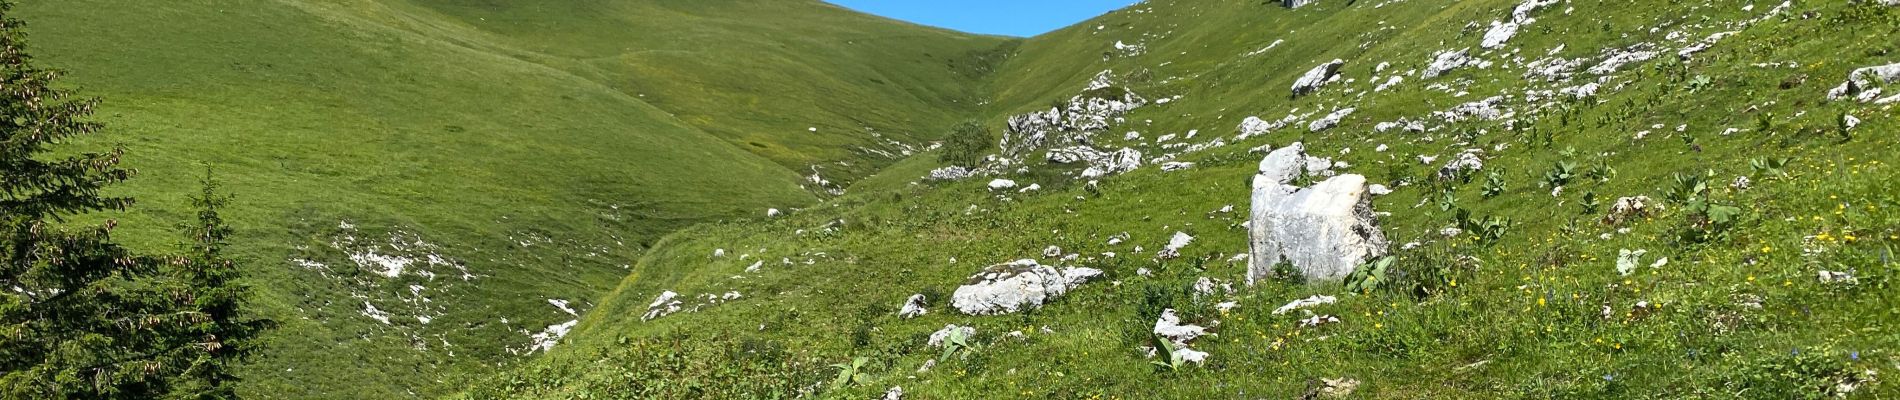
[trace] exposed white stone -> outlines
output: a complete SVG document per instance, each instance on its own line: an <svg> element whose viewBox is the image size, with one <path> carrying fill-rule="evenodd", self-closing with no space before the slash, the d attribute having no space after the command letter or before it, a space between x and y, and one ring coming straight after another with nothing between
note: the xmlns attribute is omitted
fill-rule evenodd
<svg viewBox="0 0 1900 400"><path fill-rule="evenodd" d="M1135 170L1142 165L1141 152L1130 148L1122 148L1101 159L1098 164L1085 169L1080 175L1085 179L1093 179Z"/></svg>
<svg viewBox="0 0 1900 400"><path fill-rule="evenodd" d="M1017 187L1017 183L1012 180L1006 179L994 179L988 185L989 189L993 191L996 190L1011 189Z"/></svg>
<svg viewBox="0 0 1900 400"><path fill-rule="evenodd" d="M1890 83L1900 82L1900 63L1857 69L1849 73L1848 79L1828 92L1827 96L1828 100L1851 100L1863 102L1873 102L1880 96L1882 92L1879 86Z"/></svg>
<svg viewBox="0 0 1900 400"><path fill-rule="evenodd" d="M1481 157L1483 150L1479 149L1467 149L1454 158L1444 166L1440 168L1437 174L1440 179L1451 179L1468 175L1483 170L1483 163Z"/></svg>
<svg viewBox="0 0 1900 400"><path fill-rule="evenodd" d="M1183 232L1176 232L1171 238L1168 244L1164 247L1162 251L1158 252L1157 257L1164 259L1171 259L1179 256L1179 250L1190 244L1194 241L1194 237Z"/></svg>
<svg viewBox="0 0 1900 400"><path fill-rule="evenodd" d="M1612 204L1606 222L1617 224L1631 219L1651 216L1655 211L1660 211L1663 207L1646 196L1621 197Z"/></svg>
<svg viewBox="0 0 1900 400"><path fill-rule="evenodd" d="M953 293L952 305L962 312L972 315L991 315L1015 312L1024 309L1038 307L1044 303L1062 295L1091 279L1102 275L1101 269L1071 267L1060 270L1041 264L1034 260L1025 259L992 266L973 276Z"/></svg>
<svg viewBox="0 0 1900 400"><path fill-rule="evenodd" d="M946 342L953 333L951 332L960 332L965 339L975 335L975 328L967 326L963 326L952 324L948 324L943 328L934 332L927 338L927 345L931 347L942 347L946 345Z"/></svg>
<svg viewBox="0 0 1900 400"><path fill-rule="evenodd" d="M659 295L649 306L648 312L642 316L642 320L650 320L680 311L682 303L677 298L679 294L669 290Z"/></svg>
<svg viewBox="0 0 1900 400"><path fill-rule="evenodd" d="M1202 336L1208 335L1206 328L1196 325L1182 324L1175 310L1170 308L1164 310L1154 325L1153 333L1171 342L1176 353L1182 356L1185 361L1200 363L1205 361L1207 353L1192 350L1188 348L1188 342Z"/></svg>
<svg viewBox="0 0 1900 400"><path fill-rule="evenodd" d="M907 319L925 315L928 311L926 307L926 297L922 294L915 294L908 298L906 302L901 308L899 312L899 317Z"/></svg>
<svg viewBox="0 0 1900 400"><path fill-rule="evenodd" d="M1495 49L1501 47L1513 37L1517 34L1521 24L1514 22L1503 22L1493 21L1490 28L1484 35L1481 45L1482 48L1489 49Z"/></svg>
<svg viewBox="0 0 1900 400"><path fill-rule="evenodd" d="M529 352L538 351L546 352L556 345L560 339L570 332L573 327L578 324L578 320L572 320L562 323L548 326L543 331L530 336Z"/></svg>
<svg viewBox="0 0 1900 400"><path fill-rule="evenodd" d="M965 167L957 166L951 166L933 169L925 179L932 181L953 181L966 179L974 175L974 172Z"/></svg>
<svg viewBox="0 0 1900 400"><path fill-rule="evenodd" d="M1309 124L1309 131L1314 132L1321 132L1336 126L1345 118L1353 113L1357 109L1353 108L1346 108L1335 111L1320 119Z"/></svg>
<svg viewBox="0 0 1900 400"><path fill-rule="evenodd" d="M1510 115L1498 107L1506 100L1503 96L1495 96L1478 101L1465 103L1446 111L1438 112L1433 112L1433 116L1442 119L1448 123L1455 123L1471 119L1476 119L1488 121L1502 119Z"/></svg>
<svg viewBox="0 0 1900 400"><path fill-rule="evenodd" d="M1386 253L1388 245L1382 232L1378 229L1363 175L1340 175L1306 188L1289 185L1301 172L1297 166L1307 164L1303 144L1296 143L1269 154L1262 162L1260 172L1254 179L1249 227L1250 260L1248 283L1271 276L1274 265L1283 261L1290 263L1309 279L1320 281L1341 279L1366 260Z"/></svg>
<svg viewBox="0 0 1900 400"><path fill-rule="evenodd" d="M1293 301L1275 309L1271 314L1278 315L1282 315L1295 310L1327 304L1331 304L1336 302L1337 298L1333 296L1319 295L1315 295L1310 297Z"/></svg>
<svg viewBox="0 0 1900 400"><path fill-rule="evenodd" d="M1298 96L1312 93L1322 86L1336 78L1340 67L1344 64L1343 60L1335 59L1310 70L1294 83L1292 90L1293 95Z"/></svg>
<svg viewBox="0 0 1900 400"><path fill-rule="evenodd" d="M1599 75L1606 75L1616 72L1626 65L1646 61L1654 58L1659 54L1655 51L1648 49L1654 46L1640 44L1624 49L1609 49L1605 51L1605 57L1597 65L1590 68L1588 72Z"/></svg>

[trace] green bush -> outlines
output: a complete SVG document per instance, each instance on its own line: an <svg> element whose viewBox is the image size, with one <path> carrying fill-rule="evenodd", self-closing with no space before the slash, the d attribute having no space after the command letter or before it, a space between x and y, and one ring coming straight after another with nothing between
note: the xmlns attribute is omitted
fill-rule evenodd
<svg viewBox="0 0 1900 400"><path fill-rule="evenodd" d="M945 140L942 152L939 156L939 160L946 164L969 167L977 166L982 160L991 147L992 134L989 129L974 121L966 121L953 128L951 133Z"/></svg>

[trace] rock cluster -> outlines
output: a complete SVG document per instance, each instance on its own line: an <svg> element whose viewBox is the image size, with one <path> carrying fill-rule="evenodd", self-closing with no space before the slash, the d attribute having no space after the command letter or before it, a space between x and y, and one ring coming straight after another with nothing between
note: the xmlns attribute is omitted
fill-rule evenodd
<svg viewBox="0 0 1900 400"><path fill-rule="evenodd" d="M963 313L971 315L991 315L1011 313L1030 308L1034 308L1063 295L1092 278L1102 275L1103 271L1091 268L1072 267L1060 269L1040 264L1036 260L1025 259L992 266L973 276L952 294L952 305Z"/></svg>

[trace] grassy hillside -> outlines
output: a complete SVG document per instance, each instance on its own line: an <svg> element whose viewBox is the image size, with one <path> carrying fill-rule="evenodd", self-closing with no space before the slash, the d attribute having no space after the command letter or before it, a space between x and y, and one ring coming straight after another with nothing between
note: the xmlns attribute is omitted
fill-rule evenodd
<svg viewBox="0 0 1900 400"><path fill-rule="evenodd" d="M563 2L500 2L457 0L410 0L419 7L434 10L494 36L501 45L530 52L519 56L585 77L671 112L683 122L808 176L817 173L840 188L924 147L955 123L974 114L983 98L979 82L1015 43L1004 38L967 35L868 16L815 1L774 0Z"/></svg>
<svg viewBox="0 0 1900 400"><path fill-rule="evenodd" d="M990 122L1076 95L1098 71L1114 70L1122 88L1171 103L1144 106L1095 138L1097 147L1130 146L1152 158L1141 169L1087 185L1031 153L1026 169L947 184L905 184L928 171L929 158L914 159L845 196L781 219L700 225L668 236L547 356L479 383L466 398L875 397L896 386L912 398L1291 398L1352 383L1355 398L1878 398L1894 393L1896 300L1889 294L1893 246L1900 243L1893 106L1825 99L1856 68L1900 62L1893 41L1900 9L1857 3L1559 1L1532 11L1516 35L1493 50L1480 47L1493 21L1512 21L1517 1L1324 1L1294 11L1252 0L1155 0L1025 42L994 78ZM1249 149L1295 143L1395 191L1372 200L1397 261L1382 288L1348 291L1340 284L1272 280L1244 286L1248 184L1262 155ZM1023 258L1108 272L1038 310L1001 316L967 317L948 305L949 294L985 266ZM1209 360L1175 369L1155 366L1142 349L1165 308L1214 333L1193 343ZM1341 79L1308 96L1292 97L1290 88L1309 68L1342 58ZM948 356L925 339L946 324L975 326L974 349ZM1652 215L1606 223L1612 201L1644 195L1666 208ZM1483 169L1466 179L1438 179L1439 168L1468 149L1482 149ZM1295 123L1263 135L1237 139L1237 127L1248 115L1274 121L1291 114ZM1442 52L1464 49L1474 62L1433 78L1422 73ZM686 310L644 321L650 303L667 290L681 295ZM1336 295L1339 302L1278 315L1275 308L1312 295ZM895 314L912 293L930 297L929 314L909 320ZM1497 95L1491 116L1435 116ZM992 177L1041 184L1041 192L990 191ZM1331 129L1313 133L1307 125L1342 107L1357 109ZM1156 254L1177 231L1196 238L1171 260ZM861 356L861 384L833 386L829 382ZM1617 271L1619 254L1646 250L1627 274ZM1477 220L1451 238L1440 232L1459 225L1458 208ZM1423 132L1378 128L1382 123L1420 121ZM1161 171L1154 161L1193 162L1185 171ZM1565 64L1563 78L1532 73ZM1218 283L1206 294L1193 288L1203 277ZM1564 95L1594 83L1594 95Z"/></svg>
<svg viewBox="0 0 1900 400"><path fill-rule="evenodd" d="M701 221L761 217L767 207L794 208L816 202L809 164L825 164L823 177L841 182L899 158L902 148L921 146L971 103L990 50L1010 42L917 27L851 13L814 1L764 1L715 5L698 1L565 1L506 7L490 2L367 0L205 0L146 2L107 0L28 0L16 12L28 23L39 62L70 72L66 83L105 101L100 118L112 131L76 149L123 145L141 176L122 189L142 202L120 218L123 237L142 248L168 248L174 227L188 217L186 195L208 165L238 198L230 211L238 252L260 292L259 307L282 324L265 355L246 373L245 395L273 398L424 398L455 388L468 376L522 359L596 302L661 235Z"/></svg>

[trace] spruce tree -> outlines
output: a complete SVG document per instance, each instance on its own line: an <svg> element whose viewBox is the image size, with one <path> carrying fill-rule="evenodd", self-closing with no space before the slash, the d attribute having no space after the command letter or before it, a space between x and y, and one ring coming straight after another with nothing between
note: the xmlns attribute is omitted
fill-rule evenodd
<svg viewBox="0 0 1900 400"><path fill-rule="evenodd" d="M228 196L218 193L219 185L207 170L200 194L191 198L197 210L197 221L185 231L192 240L169 274L172 280L166 298L178 300L181 311L200 314L175 337L185 341L189 351L180 352L174 361L187 366L174 383L172 397L183 399L235 399L233 367L256 351L255 336L273 325L272 321L251 318L241 307L249 289L236 281L241 276L236 263L223 255L226 239L233 232L225 223L219 211L228 200Z"/></svg>
<svg viewBox="0 0 1900 400"><path fill-rule="evenodd" d="M229 397L229 376L223 367L245 344L257 325L233 324L240 288L227 286L235 269L219 259L217 248L225 233L214 212L200 216L200 225L217 226L200 236L192 254L179 257L154 257L134 254L112 240L115 222L85 215L103 211L124 211L134 200L101 192L134 174L120 165L123 148L102 152L74 152L69 145L73 140L100 132L102 125L88 120L98 100L76 99L53 83L61 74L32 65L21 22L11 17L12 3L0 0L0 159L0 398L152 398L172 396L175 384L191 388L183 397ZM200 202L201 206L216 205L213 200Z"/></svg>

